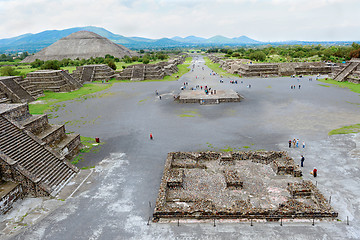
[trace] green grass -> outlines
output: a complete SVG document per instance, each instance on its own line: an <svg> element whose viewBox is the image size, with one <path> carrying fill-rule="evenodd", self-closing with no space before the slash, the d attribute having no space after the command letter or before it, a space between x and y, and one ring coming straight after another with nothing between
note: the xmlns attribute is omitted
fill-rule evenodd
<svg viewBox="0 0 360 240"><path fill-rule="evenodd" d="M84 159L83 154L86 153L90 152L95 153L100 151L101 147L101 146L105 144L105 142L96 143L95 138L91 137L88 137L80 136L81 142L84 147L81 149L79 154L73 159L71 163L75 165L79 163L79 161L84 161ZM81 169L86 169L96 167L94 166L88 166Z"/></svg>
<svg viewBox="0 0 360 240"><path fill-rule="evenodd" d="M76 70L76 66L68 66L66 67L61 67L61 69L66 70L70 71L68 72L71 73L75 70Z"/></svg>
<svg viewBox="0 0 360 240"><path fill-rule="evenodd" d="M356 133L360 133L360 124L355 124L353 125L345 126L338 129L335 129L329 132L328 134L330 135L343 134Z"/></svg>
<svg viewBox="0 0 360 240"><path fill-rule="evenodd" d="M333 84L340 87L345 88L347 88L354 92L359 93L360 93L360 84L356 84L348 82L339 82L332 79L324 80L326 79L318 79L318 81L325 83Z"/></svg>
<svg viewBox="0 0 360 240"><path fill-rule="evenodd" d="M133 65L140 64L144 64L141 62L134 62L130 63L120 62L115 62L116 68L117 66L117 71L121 71L123 70L123 66L126 67ZM158 59L154 61L150 61L149 65L150 64L154 64L165 61L167 60L162 60Z"/></svg>
<svg viewBox="0 0 360 240"><path fill-rule="evenodd" d="M177 115L180 117L193 117L200 116L200 113L199 115L198 110L186 110L182 109L181 113Z"/></svg>
<svg viewBox="0 0 360 240"><path fill-rule="evenodd" d="M329 85L319 84L317 85L325 87L331 87Z"/></svg>
<svg viewBox="0 0 360 240"><path fill-rule="evenodd" d="M217 63L213 63L208 57L204 57L205 63L205 65L209 67L212 70L220 75L221 75L225 77L237 77L239 76L235 74L231 74L219 67L221 65Z"/></svg>
<svg viewBox="0 0 360 240"><path fill-rule="evenodd" d="M62 93L47 91L44 92L44 96L37 99L42 102L38 103L29 103L29 109L31 114L42 114L46 112L46 111L50 111L57 107L57 103L70 100L79 99L85 99L91 96L91 94L105 90L111 87L113 84L95 84L84 84L84 86L79 89L72 92L66 92Z"/></svg>

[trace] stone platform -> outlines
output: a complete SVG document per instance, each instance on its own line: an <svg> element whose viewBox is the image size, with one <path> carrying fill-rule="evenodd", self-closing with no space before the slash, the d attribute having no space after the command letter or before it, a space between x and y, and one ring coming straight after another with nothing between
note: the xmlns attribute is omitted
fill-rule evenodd
<svg viewBox="0 0 360 240"><path fill-rule="evenodd" d="M181 103L190 103L211 104L218 104L222 102L240 102L243 97L233 90L230 89L226 90L215 90L217 94L207 94L203 91L205 90L201 90L197 89L199 90L182 90L178 97L178 98L175 99Z"/></svg>
<svg viewBox="0 0 360 240"><path fill-rule="evenodd" d="M338 215L312 182L301 180L302 173L299 166L295 164L293 159L288 156L286 152L278 152L270 151L268 152L177 152L169 153L166 162L153 217L154 221L169 219L239 219L243 220L258 219L263 219L267 221L277 221L281 219L334 219Z"/></svg>

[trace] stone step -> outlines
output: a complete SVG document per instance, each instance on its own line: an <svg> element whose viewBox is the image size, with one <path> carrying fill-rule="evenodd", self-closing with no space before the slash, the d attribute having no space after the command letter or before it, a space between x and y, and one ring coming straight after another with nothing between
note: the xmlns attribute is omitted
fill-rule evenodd
<svg viewBox="0 0 360 240"><path fill-rule="evenodd" d="M65 137L65 129L64 125L49 125L49 127L37 135L37 137L47 144L50 145L56 144L57 142L61 141L61 139Z"/></svg>
<svg viewBox="0 0 360 240"><path fill-rule="evenodd" d="M66 135L61 141L56 144L55 149L55 150L59 152L61 156L68 157L68 156L71 157L75 155L80 144L81 144L80 135L78 134L66 134ZM65 151L64 153L65 148L67 148L67 152Z"/></svg>
<svg viewBox="0 0 360 240"><path fill-rule="evenodd" d="M24 131L20 129L2 116L0 116L0 132L4 133L0 139L0 151L14 161L20 166L17 170L12 169L12 171L26 171L30 174L24 173L21 175L26 176L34 176L41 181L38 183L34 182L34 184L42 184L48 194L52 194L55 189L59 189L63 183L69 180L69 178L75 174L76 170L73 166L70 167L67 163L60 159L54 154L48 150ZM29 181L33 181L35 178L29 178Z"/></svg>
<svg viewBox="0 0 360 240"><path fill-rule="evenodd" d="M19 122L19 124L25 128L27 130L31 132L35 135L39 134L42 131L48 127L49 127L48 118L46 114L41 114L43 115L33 115L23 121Z"/></svg>

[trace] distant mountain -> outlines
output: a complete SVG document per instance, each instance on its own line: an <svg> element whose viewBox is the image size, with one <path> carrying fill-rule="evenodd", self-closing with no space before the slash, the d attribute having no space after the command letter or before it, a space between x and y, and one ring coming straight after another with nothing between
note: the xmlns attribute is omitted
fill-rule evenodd
<svg viewBox="0 0 360 240"><path fill-rule="evenodd" d="M206 41L207 39L199 37L193 36L188 36L184 38L182 38L177 36L170 39L180 42L187 43L206 43Z"/></svg>
<svg viewBox="0 0 360 240"><path fill-rule="evenodd" d="M252 39L246 36L242 36L233 38L231 39L235 40L233 41L237 43L250 44L257 44L262 43L262 42Z"/></svg>
<svg viewBox="0 0 360 240"><path fill-rule="evenodd" d="M16 37L4 39L0 39L0 53L9 52L27 51L31 53L37 52L63 38L75 32L83 30L90 31L109 39L115 43L122 45L131 49L144 49L149 48L153 49L162 48L193 47L201 47L216 46L220 47L226 45L234 45L263 44L260 42L244 36L234 38L233 39L218 35L208 39L195 36L188 36L184 38L178 36L171 38L151 39L140 37L127 37L113 33L103 28L91 26L87 26L85 27L78 27L61 30L49 30L34 34L30 33L24 34Z"/></svg>
<svg viewBox="0 0 360 240"><path fill-rule="evenodd" d="M207 40L208 43L213 43L228 44L235 43L234 40L220 35L219 35L212 37L208 39Z"/></svg>

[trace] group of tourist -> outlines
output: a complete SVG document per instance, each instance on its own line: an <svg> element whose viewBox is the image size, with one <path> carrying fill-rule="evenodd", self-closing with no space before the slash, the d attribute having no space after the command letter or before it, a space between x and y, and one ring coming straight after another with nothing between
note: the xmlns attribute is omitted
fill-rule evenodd
<svg viewBox="0 0 360 240"><path fill-rule="evenodd" d="M295 139L291 140L288 141L289 147L290 149L293 145L293 148L299 148L299 141L300 143L299 139L297 139L293 138ZM302 148L305 148L305 141L303 141L302 144Z"/></svg>
<svg viewBox="0 0 360 240"><path fill-rule="evenodd" d="M290 89L291 88L292 89L296 89L296 85L291 85ZM300 83L298 86L298 89L302 88L301 87Z"/></svg>

